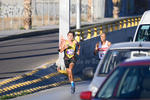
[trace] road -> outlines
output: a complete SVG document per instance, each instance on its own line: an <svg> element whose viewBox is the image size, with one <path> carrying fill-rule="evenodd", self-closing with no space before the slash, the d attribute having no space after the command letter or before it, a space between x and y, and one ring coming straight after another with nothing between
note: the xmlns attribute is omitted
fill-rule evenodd
<svg viewBox="0 0 150 100"><path fill-rule="evenodd" d="M76 83L76 90L75 94L71 94L70 91L70 84L68 85L62 86L55 88L48 89L40 92L24 96L18 97L11 100L80 100L79 96L81 91L85 91L88 90L88 86L90 83L90 81L85 81L83 82Z"/></svg>
<svg viewBox="0 0 150 100"><path fill-rule="evenodd" d="M54 63L58 57L58 51L57 53L58 46L58 42L59 34L57 33L50 33L52 34L45 35L28 37L24 38L21 38L10 40L0 42L0 70L0 79L4 79L18 75L25 73L34 69L35 68L40 66L45 63L50 62Z"/></svg>

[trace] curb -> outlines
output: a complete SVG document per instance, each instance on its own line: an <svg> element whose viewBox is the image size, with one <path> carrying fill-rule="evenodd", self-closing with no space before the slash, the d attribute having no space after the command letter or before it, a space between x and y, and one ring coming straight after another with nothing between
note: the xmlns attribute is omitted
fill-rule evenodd
<svg viewBox="0 0 150 100"><path fill-rule="evenodd" d="M53 34L57 32L59 32L59 26L58 28L45 29L37 30L32 29L34 30L30 29L32 30L27 30L27 32L22 32L18 34L11 35L3 37L0 37L0 41L13 40L11 39L23 38L35 36L45 35L49 34ZM81 27L85 27L93 25L95 23L91 24L93 23L86 24L88 23L81 25ZM76 26L75 25L71 25L70 28L71 29L75 29Z"/></svg>

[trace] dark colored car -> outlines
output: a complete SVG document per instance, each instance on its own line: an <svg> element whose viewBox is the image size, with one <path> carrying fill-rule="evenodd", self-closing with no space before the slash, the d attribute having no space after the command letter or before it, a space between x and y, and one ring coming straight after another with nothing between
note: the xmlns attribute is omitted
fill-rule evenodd
<svg viewBox="0 0 150 100"><path fill-rule="evenodd" d="M83 100L127 100L131 99L138 100L148 99L150 100L150 57L136 57L138 58L134 58L128 59L121 63L108 75L103 83L94 97L92 97L92 92L90 91L83 92L80 94L80 98Z"/></svg>

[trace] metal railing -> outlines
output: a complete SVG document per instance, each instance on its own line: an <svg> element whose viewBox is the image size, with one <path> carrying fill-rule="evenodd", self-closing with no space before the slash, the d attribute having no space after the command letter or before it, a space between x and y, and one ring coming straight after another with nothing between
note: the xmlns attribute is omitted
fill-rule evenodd
<svg viewBox="0 0 150 100"><path fill-rule="evenodd" d="M141 16L135 16L137 17L133 17L125 18L117 19L114 21L106 22L98 24L97 24L90 26L79 29L77 29L71 30L76 33L76 37L75 37L78 42L88 39L90 39L94 37L96 37L103 33L103 32L107 34L109 32L110 32L123 29L123 28L127 28L137 26L141 18Z"/></svg>

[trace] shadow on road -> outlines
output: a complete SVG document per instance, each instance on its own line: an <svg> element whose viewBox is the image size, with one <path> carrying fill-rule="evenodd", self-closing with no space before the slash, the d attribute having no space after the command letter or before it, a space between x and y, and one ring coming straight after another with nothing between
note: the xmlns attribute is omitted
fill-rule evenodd
<svg viewBox="0 0 150 100"><path fill-rule="evenodd" d="M19 53L25 52L36 51L49 49L54 49L58 48L58 46L54 46L54 47L45 48L39 49L26 50L19 51L18 49L18 51L14 51L10 52L0 53L1 54L6 54Z"/></svg>
<svg viewBox="0 0 150 100"><path fill-rule="evenodd" d="M4 75L9 74L9 76L0 77L0 79L6 79L14 77L14 75L11 76L10 74L19 74L17 73L21 74L19 73L23 74L21 73L31 72L33 70L22 70L24 71L20 71L8 72L4 72L0 73L0 76L4 76L2 75L6 74Z"/></svg>
<svg viewBox="0 0 150 100"><path fill-rule="evenodd" d="M18 59L30 58L35 57L46 56L58 54L58 52L50 52L52 53L47 53L34 55L21 56L15 57L2 58L0 58L0 62L1 61L7 60Z"/></svg>
<svg viewBox="0 0 150 100"><path fill-rule="evenodd" d="M44 40L46 41L38 42L26 43L20 44L10 45L0 46L0 48L6 47L19 46L32 45L39 44L52 43L58 43L60 41L58 40Z"/></svg>

